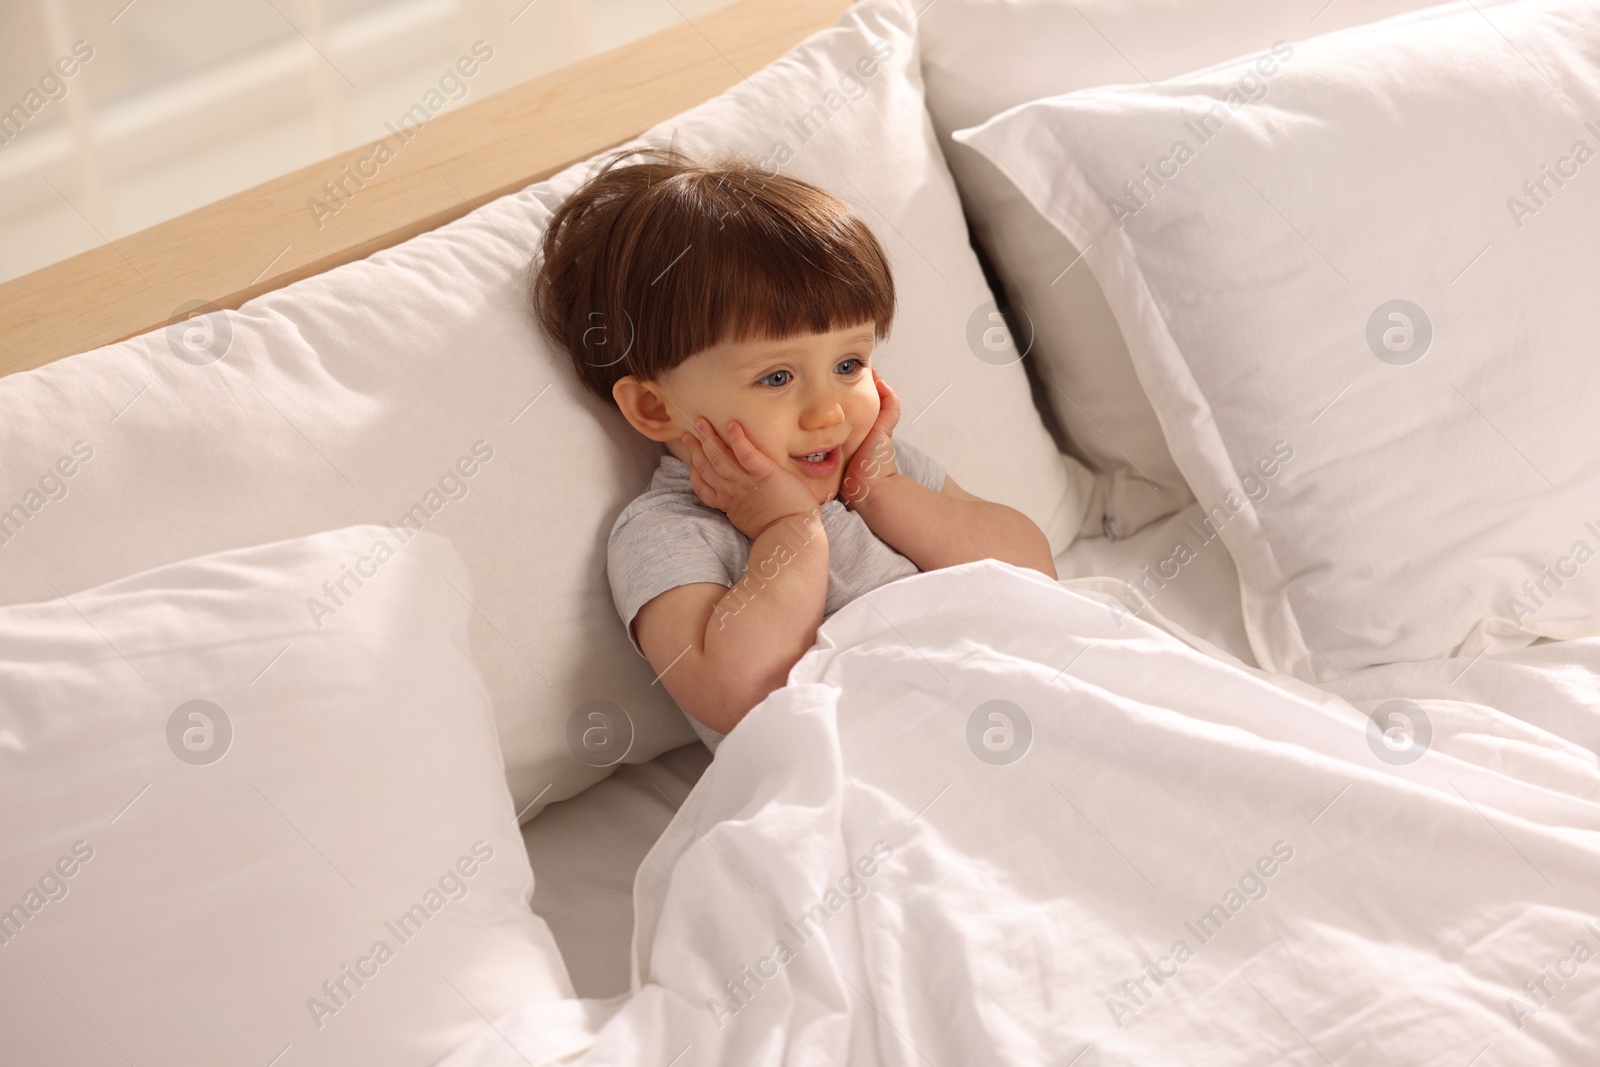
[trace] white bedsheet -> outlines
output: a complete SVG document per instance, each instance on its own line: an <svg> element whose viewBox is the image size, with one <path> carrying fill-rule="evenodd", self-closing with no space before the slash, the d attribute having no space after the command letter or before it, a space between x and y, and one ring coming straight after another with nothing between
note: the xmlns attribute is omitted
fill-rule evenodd
<svg viewBox="0 0 1600 1067"><path fill-rule="evenodd" d="M710 753L699 742L664 754L645 764L629 765L575 797L553 805L523 827L523 837L537 881L532 910L545 919L561 947L574 986L581 997L608 997L628 990L633 880L640 864L710 760ZM1249 664L1255 665L1244 631L1237 574L1221 541L1206 542L1197 503L1124 539L1080 538L1054 560L1061 578L1108 575L1143 584L1156 611ZM1174 552L1180 543L1191 551Z"/></svg>
<svg viewBox="0 0 1600 1067"><path fill-rule="evenodd" d="M611 1000L539 1002L500 1018L445 1062L452 1066L531 1062L655 1063L1380 1064L1582 1064L1600 1059L1600 640L1541 646L1503 657L1382 668L1344 683L1361 704L1205 655L1099 595L991 560L908 578L871 593L831 618L792 676L733 732L641 869L636 883L633 992ZM1031 721L1032 744L1009 766L984 762L968 742L972 713L994 700L1012 701ZM1415 700L1433 725L1430 748L1415 762L1398 762L1358 707L1398 696Z"/></svg>
<svg viewBox="0 0 1600 1067"><path fill-rule="evenodd" d="M1195 503L1144 527L1129 537L1113 541L1104 537L1080 538L1054 559L1060 580L1109 575L1134 584L1158 613L1252 667L1257 665L1245 630L1238 573L1230 555L1213 528L1207 526L1205 512L1199 503Z"/></svg>
<svg viewBox="0 0 1600 1067"><path fill-rule="evenodd" d="M614 774L572 798L551 805L521 828L523 840L536 879L531 909L547 923L561 951L574 988L580 997L609 997L629 989L629 950L633 920L633 881L638 868L711 760L711 752L698 741L662 754L643 764L623 764Z"/></svg>

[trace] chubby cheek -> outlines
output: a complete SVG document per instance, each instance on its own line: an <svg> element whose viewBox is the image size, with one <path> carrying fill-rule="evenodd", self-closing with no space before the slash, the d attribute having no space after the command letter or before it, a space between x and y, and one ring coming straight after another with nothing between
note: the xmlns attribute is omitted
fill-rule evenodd
<svg viewBox="0 0 1600 1067"><path fill-rule="evenodd" d="M773 462L780 465L788 463L788 442L781 432L774 432L773 428L750 419L737 416L732 416L739 424L753 444ZM731 437L727 431L724 423L720 431L724 441L731 441Z"/></svg>
<svg viewBox="0 0 1600 1067"><path fill-rule="evenodd" d="M776 463L781 464L790 462L788 455L789 439L779 430L758 424L752 425L741 420L741 425L745 427L747 434L760 450Z"/></svg>
<svg viewBox="0 0 1600 1067"><path fill-rule="evenodd" d="M779 458L785 453L778 434L773 433L773 427L763 422L759 415L733 406L714 413L708 410L703 412L703 416L711 421L714 428L723 442L731 445L732 437L727 425L730 421L737 422L747 438L770 457Z"/></svg>

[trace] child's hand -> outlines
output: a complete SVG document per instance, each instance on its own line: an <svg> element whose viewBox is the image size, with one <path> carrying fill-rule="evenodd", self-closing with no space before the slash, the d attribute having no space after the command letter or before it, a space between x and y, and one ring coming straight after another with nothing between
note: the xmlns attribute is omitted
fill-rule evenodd
<svg viewBox="0 0 1600 1067"><path fill-rule="evenodd" d="M726 513L736 528L753 542L770 526L790 516L806 516L821 509L810 489L798 475L779 465L754 445L736 421L730 422L727 443L707 420L699 417L695 424L698 434L684 434L682 441L690 451L691 485L704 503Z"/></svg>
<svg viewBox="0 0 1600 1067"><path fill-rule="evenodd" d="M843 477L839 499L853 509L865 501L876 487L889 478L898 474L891 435L900 415L900 403L897 395L872 367L872 372L880 399L880 412L872 428L855 451Z"/></svg>

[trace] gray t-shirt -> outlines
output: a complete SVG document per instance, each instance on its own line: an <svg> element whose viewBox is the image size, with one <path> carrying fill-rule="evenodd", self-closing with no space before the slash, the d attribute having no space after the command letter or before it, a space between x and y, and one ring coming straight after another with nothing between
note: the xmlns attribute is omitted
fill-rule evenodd
<svg viewBox="0 0 1600 1067"><path fill-rule="evenodd" d="M722 512L700 501L692 487L687 463L667 453L661 459L648 489L628 505L615 521L608 539L607 568L614 603L636 650L643 654L631 630L637 610L656 596L679 585L708 581L731 587L743 576L752 542ZM829 570L824 609L826 619L861 594L919 571L915 564L876 536L858 514L835 498L822 506L822 520L829 546ZM946 473L938 462L904 440L894 440L897 471L936 491L941 491ZM688 715L697 732L713 751L723 736Z"/></svg>

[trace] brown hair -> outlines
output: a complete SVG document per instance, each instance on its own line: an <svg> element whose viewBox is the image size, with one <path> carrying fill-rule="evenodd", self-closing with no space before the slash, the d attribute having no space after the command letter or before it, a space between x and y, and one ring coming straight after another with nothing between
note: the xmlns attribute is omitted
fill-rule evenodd
<svg viewBox="0 0 1600 1067"><path fill-rule="evenodd" d="M867 225L842 201L806 181L769 174L734 157L703 166L671 146L615 152L552 216L534 263L530 294L535 315L548 336L567 351L584 386L610 404L613 384L627 374L652 381L701 350L726 341L785 338L873 322L878 340L888 334L896 304L889 259Z"/></svg>

